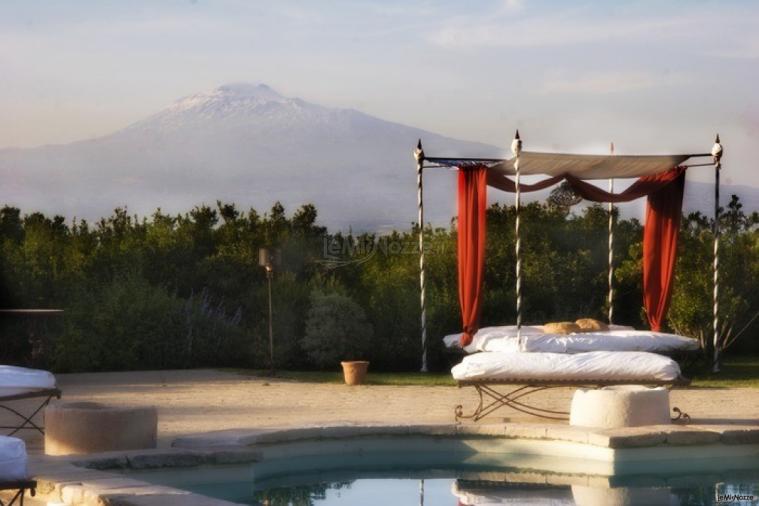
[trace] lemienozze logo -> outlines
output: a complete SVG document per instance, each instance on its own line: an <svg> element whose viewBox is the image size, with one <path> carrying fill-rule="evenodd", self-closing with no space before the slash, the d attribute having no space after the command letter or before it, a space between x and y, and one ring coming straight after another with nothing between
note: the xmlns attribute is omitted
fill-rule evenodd
<svg viewBox="0 0 759 506"><path fill-rule="evenodd" d="M753 503L755 498L753 495L741 494L718 494L716 498L716 503L727 503L746 502Z"/></svg>

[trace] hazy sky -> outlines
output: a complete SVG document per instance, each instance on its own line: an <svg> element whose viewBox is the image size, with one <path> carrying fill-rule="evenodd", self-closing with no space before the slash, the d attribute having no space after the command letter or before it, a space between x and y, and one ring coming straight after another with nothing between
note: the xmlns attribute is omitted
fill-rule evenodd
<svg viewBox="0 0 759 506"><path fill-rule="evenodd" d="M4 0L0 6L0 147L22 147L67 142L109 133L154 112L182 96L236 81L265 82L284 94L327 105L355 108L380 117L464 139L504 145L517 125L524 133L526 148L602 152L613 139L620 153L683 151L709 151L716 130L721 133L726 149L726 183L759 185L759 2L696 1L586 2L513 0L435 2L403 0L297 2L285 0L109 1L64 1ZM704 171L696 179L712 179Z"/></svg>

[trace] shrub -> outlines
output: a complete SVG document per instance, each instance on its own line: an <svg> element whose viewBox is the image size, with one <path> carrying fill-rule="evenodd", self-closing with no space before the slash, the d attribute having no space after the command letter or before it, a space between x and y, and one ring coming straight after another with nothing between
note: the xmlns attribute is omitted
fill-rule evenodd
<svg viewBox="0 0 759 506"><path fill-rule="evenodd" d="M338 294L325 294L318 291L311 294L311 306L308 313L306 324L305 335L302 345L304 350L313 364L320 368L334 367L340 360L349 360L368 359L373 335L373 328L367 320L364 310L349 297Z"/></svg>
<svg viewBox="0 0 759 506"><path fill-rule="evenodd" d="M129 370L213 366L250 365L250 339L239 324L241 319L240 310L227 311L222 301L212 298L206 289L186 299L181 299L162 286L154 286L137 273L115 277L113 281L81 290L66 309L64 331L55 341L54 370L61 371Z"/></svg>
<svg viewBox="0 0 759 506"><path fill-rule="evenodd" d="M138 275L117 276L112 282L81 289L78 295L66 309L64 333L56 340L55 370L71 371L126 370L179 365L171 359L179 347L181 302L161 287L154 287Z"/></svg>

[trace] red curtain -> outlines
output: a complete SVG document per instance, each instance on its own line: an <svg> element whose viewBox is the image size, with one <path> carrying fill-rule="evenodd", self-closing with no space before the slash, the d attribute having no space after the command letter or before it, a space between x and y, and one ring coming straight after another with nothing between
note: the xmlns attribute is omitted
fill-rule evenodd
<svg viewBox="0 0 759 506"><path fill-rule="evenodd" d="M520 184L520 192L530 192L545 189L564 179L569 182L574 190L585 199L596 202L627 202L644 196L648 196L643 243L643 277L644 305L651 328L657 331L661 329L670 300L677 249L677 244L685 180L686 167L676 167L669 171L651 176L641 177L621 193L610 193L594 185L568 174L548 178L533 184ZM487 184L508 192L516 192L516 183L509 178L500 174L495 173L487 175ZM460 174L459 193L459 216L461 216L462 196ZM461 237L459 237L459 247L461 252ZM467 339L466 332L462 341ZM459 268L461 280L461 264Z"/></svg>
<svg viewBox="0 0 759 506"><path fill-rule="evenodd" d="M685 167L676 167L666 172L650 176L641 177L626 189L619 193L614 193L608 192L594 185L567 174L564 177L571 185L574 190L584 199L596 202L611 202L615 203L624 202L628 202L651 194L658 191L679 178L684 176L686 169Z"/></svg>
<svg viewBox="0 0 759 506"><path fill-rule="evenodd" d="M520 192L532 192L542 190L554 185L563 179L569 182L574 190L584 199L596 202L611 202L615 203L631 201L648 195L676 180L686 171L686 167L676 167L669 171L651 176L641 177L625 190L619 193L608 192L594 185L569 174L550 177L532 184L520 183ZM508 177L495 173L488 173L487 180L488 185L513 194L516 190L516 183Z"/></svg>
<svg viewBox="0 0 759 506"><path fill-rule="evenodd" d="M457 247L458 257L459 299L462 315L463 333L460 345L465 346L471 343L473 336L479 328L482 288L484 277L484 264L486 237L487 173L487 169L483 166L460 168L458 174L458 242Z"/></svg>
<svg viewBox="0 0 759 506"><path fill-rule="evenodd" d="M676 179L655 192L648 195L643 243L643 292L644 304L651 329L658 332L661 328L669 305L677 253L677 246L685 179L684 170Z"/></svg>
<svg viewBox="0 0 759 506"><path fill-rule="evenodd" d="M502 190L507 192L516 193L516 183L511 179L503 175L489 172L487 178L487 183L488 185ZM534 184L519 183L520 192L532 192L541 190L552 186L562 180L565 176L561 175L545 179Z"/></svg>

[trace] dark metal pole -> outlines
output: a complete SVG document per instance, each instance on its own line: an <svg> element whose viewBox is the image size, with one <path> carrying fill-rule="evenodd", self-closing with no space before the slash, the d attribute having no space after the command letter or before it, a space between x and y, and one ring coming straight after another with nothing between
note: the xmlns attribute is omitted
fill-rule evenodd
<svg viewBox="0 0 759 506"><path fill-rule="evenodd" d="M419 256L419 268L420 304L421 312L420 317L421 335L422 355L420 372L428 372L427 357L426 304L425 260L424 241L424 218L423 195L423 166L425 158L424 152L422 146L421 139L419 139L417 147L413 153L417 163L417 186L418 208L418 222L419 230L418 234Z"/></svg>
<svg viewBox="0 0 759 506"><path fill-rule="evenodd" d="M273 377L275 373L273 340L272 305L272 283L273 271L271 268L267 268L268 294L268 322L269 344L270 373Z"/></svg>
<svg viewBox="0 0 759 506"><path fill-rule="evenodd" d="M522 142L518 130L516 130L515 136L512 142L511 149L514 156L515 182L516 189L515 196L515 267L516 285L515 289L516 301L516 318L518 346L522 349L522 337L521 333L522 323L522 287L521 250L520 223L521 193L520 184L520 156L522 149Z"/></svg>

